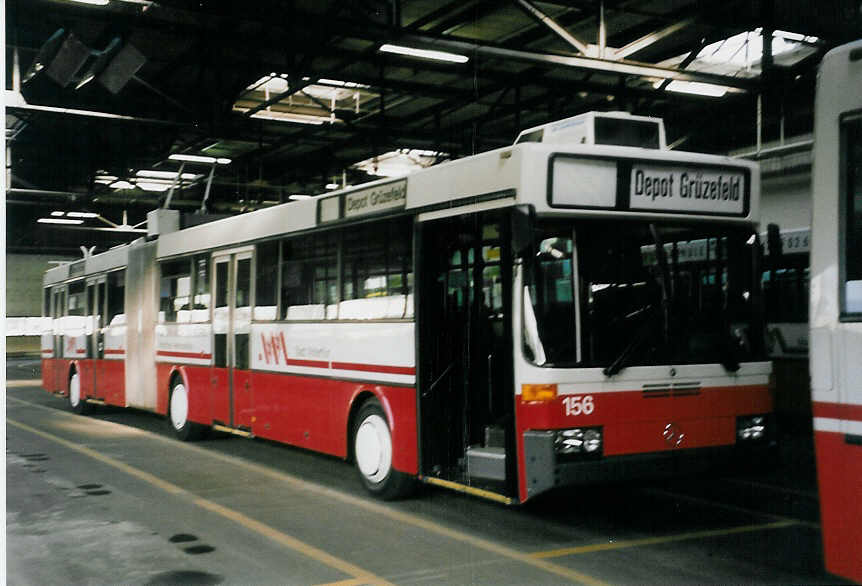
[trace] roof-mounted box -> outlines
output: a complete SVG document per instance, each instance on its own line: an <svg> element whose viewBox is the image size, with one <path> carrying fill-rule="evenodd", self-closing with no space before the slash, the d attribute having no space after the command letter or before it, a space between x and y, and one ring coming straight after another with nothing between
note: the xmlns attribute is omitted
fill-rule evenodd
<svg viewBox="0 0 862 586"><path fill-rule="evenodd" d="M632 115L625 112L589 112L580 115L549 123L522 131L514 143L535 142L559 144L579 144L629 146L663 150L667 149L663 120L659 118Z"/></svg>

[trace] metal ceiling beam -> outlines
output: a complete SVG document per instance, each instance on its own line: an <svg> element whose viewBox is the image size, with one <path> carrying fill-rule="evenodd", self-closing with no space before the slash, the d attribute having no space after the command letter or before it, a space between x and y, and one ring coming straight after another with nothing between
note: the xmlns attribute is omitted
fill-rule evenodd
<svg viewBox="0 0 862 586"><path fill-rule="evenodd" d="M535 6L526 0L515 0L515 2L531 16L554 32L558 36L583 55L588 55L588 46L568 32L553 19Z"/></svg>
<svg viewBox="0 0 862 586"><path fill-rule="evenodd" d="M177 126L192 126L186 123L149 118L86 110L29 104L13 97L9 98L10 91L6 91L7 101L6 108L9 110L18 110L39 112L114 120L134 122L158 125Z"/></svg>
<svg viewBox="0 0 862 586"><path fill-rule="evenodd" d="M689 18L672 24L661 29L643 36L636 40L631 42L624 46L613 51L610 57L615 60L623 59L642 50L658 41L671 35L689 26L695 22L695 18Z"/></svg>
<svg viewBox="0 0 862 586"><path fill-rule="evenodd" d="M409 30L418 30L448 15L459 8L463 8L465 4L471 3L476 0L453 0L444 5L439 7L423 16L410 23L406 28Z"/></svg>
<svg viewBox="0 0 862 586"><path fill-rule="evenodd" d="M539 64L549 67L569 67L578 69L605 72L613 74L699 82L728 86L748 90L756 88L759 81L692 71L682 71L646 63L606 60L580 56L571 56L552 53L545 53L517 50L469 41L446 38L438 38L416 34L404 36L401 41L413 41L420 44L468 55L480 55L493 58Z"/></svg>

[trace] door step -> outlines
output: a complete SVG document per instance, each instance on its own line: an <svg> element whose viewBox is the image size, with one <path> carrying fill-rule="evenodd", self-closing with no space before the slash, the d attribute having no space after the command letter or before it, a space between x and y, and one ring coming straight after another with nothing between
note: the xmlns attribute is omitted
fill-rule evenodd
<svg viewBox="0 0 862 586"><path fill-rule="evenodd" d="M234 428L219 424L213 424L212 429L216 431L228 433L243 437L249 438L253 437L253 433L249 430L238 428Z"/></svg>
<svg viewBox="0 0 862 586"><path fill-rule="evenodd" d="M482 447L476 446L467 448L467 470L469 478L479 478L491 480L506 481L506 457L505 448L501 447Z"/></svg>
<svg viewBox="0 0 862 586"><path fill-rule="evenodd" d="M464 484L435 477L427 477L419 477L424 482L430 484L447 488L459 492L487 499L507 505L513 504L516 501L510 497L492 491L470 486Z"/></svg>
<svg viewBox="0 0 862 586"><path fill-rule="evenodd" d="M487 425L484 429L485 440L484 447L505 448L505 428L501 426L491 425Z"/></svg>

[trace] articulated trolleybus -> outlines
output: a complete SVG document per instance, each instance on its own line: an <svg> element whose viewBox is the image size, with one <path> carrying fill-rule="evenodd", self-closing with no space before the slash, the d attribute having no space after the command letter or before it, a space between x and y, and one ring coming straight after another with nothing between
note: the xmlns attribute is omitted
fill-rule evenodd
<svg viewBox="0 0 862 586"><path fill-rule="evenodd" d="M44 383L47 390L67 394L73 410L83 411L94 401L166 414L179 438L192 439L208 427L278 441L352 460L369 491L385 498L403 495L416 479L508 503L523 502L557 486L683 472L766 452L772 442L769 362L765 360L758 238L759 170L748 161L667 150L662 120L617 113L590 113L523 132L512 146L426 169L404 178L389 179L180 230L170 209L150 213L152 237L46 272L45 308L54 318L54 330L43 337Z"/></svg>
<svg viewBox="0 0 862 586"><path fill-rule="evenodd" d="M818 76L815 110L815 142L814 146L810 321L810 365L815 438L825 562L828 571L862 583L862 417L862 253L862 40L831 50L823 59Z"/></svg>

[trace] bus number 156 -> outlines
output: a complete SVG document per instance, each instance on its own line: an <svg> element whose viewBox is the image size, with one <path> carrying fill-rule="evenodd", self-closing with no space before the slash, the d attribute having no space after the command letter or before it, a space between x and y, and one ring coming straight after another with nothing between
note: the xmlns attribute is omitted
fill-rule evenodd
<svg viewBox="0 0 862 586"><path fill-rule="evenodd" d="M588 395L586 396L568 396L563 399L563 403L566 416L590 415L595 409L592 395Z"/></svg>

